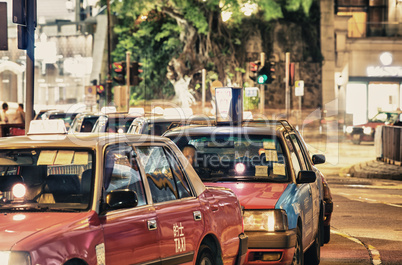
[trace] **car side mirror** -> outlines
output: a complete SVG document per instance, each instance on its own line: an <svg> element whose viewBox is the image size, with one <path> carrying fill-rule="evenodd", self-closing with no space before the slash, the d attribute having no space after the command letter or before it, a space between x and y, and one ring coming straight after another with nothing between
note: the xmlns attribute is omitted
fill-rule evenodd
<svg viewBox="0 0 402 265"><path fill-rule="evenodd" d="M130 208L136 207L138 204L138 197L136 193L136 192L126 189L122 189L120 190L114 190L107 194L106 199L106 210L112 210Z"/></svg>
<svg viewBox="0 0 402 265"><path fill-rule="evenodd" d="M316 181L316 175L314 171L300 170L302 171L299 171L296 182L299 184L312 183Z"/></svg>
<svg viewBox="0 0 402 265"><path fill-rule="evenodd" d="M322 164L326 162L326 160L325 155L321 154L314 154L312 157L312 161L315 165L320 164Z"/></svg>

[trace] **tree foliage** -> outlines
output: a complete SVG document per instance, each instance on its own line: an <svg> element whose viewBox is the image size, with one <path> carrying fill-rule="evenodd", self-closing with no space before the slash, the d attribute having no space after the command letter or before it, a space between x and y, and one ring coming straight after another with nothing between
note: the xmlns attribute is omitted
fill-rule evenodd
<svg viewBox="0 0 402 265"><path fill-rule="evenodd" d="M133 60L143 62L143 76L144 80L135 92L135 97L140 98L168 97L174 94L173 83L185 77L192 77L191 88L196 88L201 69L207 69L210 78L214 76L224 83L242 84L242 72L244 72L245 54L245 42L250 35L256 32L264 34L270 30L270 21L282 18L291 12L296 12L307 18L313 0L150 0L116 0L111 3L112 14L115 18L113 27L117 43L112 55L114 61L125 60L125 51L131 51ZM250 16L245 15L245 7L254 10ZM230 14L230 19L224 22L222 18L222 14ZM145 95L145 91L149 91L149 95Z"/></svg>

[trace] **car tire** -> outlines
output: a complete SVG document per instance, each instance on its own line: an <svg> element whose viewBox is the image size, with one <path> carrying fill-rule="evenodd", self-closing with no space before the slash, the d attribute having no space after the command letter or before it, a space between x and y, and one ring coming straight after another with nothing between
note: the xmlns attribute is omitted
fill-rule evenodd
<svg viewBox="0 0 402 265"><path fill-rule="evenodd" d="M330 226L324 226L324 244L325 244L329 243L330 239Z"/></svg>
<svg viewBox="0 0 402 265"><path fill-rule="evenodd" d="M293 258L292 265L304 265L303 244L302 246L302 234L300 229L298 225L296 233L296 239L295 252Z"/></svg>
<svg viewBox="0 0 402 265"><path fill-rule="evenodd" d="M320 233L321 232L317 231L314 242L313 243L306 252L304 256L304 257L306 264L313 265L318 265L320 262L320 246L321 248L320 239Z"/></svg>
<svg viewBox="0 0 402 265"><path fill-rule="evenodd" d="M199 253L197 258L196 265L216 265L216 258L214 258L213 252L209 246L204 244L200 247L198 254Z"/></svg>

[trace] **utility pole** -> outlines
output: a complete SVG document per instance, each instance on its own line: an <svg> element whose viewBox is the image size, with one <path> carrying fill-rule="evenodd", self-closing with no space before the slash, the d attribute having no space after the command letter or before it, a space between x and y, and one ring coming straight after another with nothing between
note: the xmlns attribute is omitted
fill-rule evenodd
<svg viewBox="0 0 402 265"><path fill-rule="evenodd" d="M285 97L286 119L290 119L290 94L289 79L290 71L289 67L290 61L290 53L288 52L286 52L285 75L285 88L286 93Z"/></svg>
<svg viewBox="0 0 402 265"><path fill-rule="evenodd" d="M206 79L206 69L202 69L202 109L203 113L205 109L206 93L206 83L205 85Z"/></svg>
<svg viewBox="0 0 402 265"><path fill-rule="evenodd" d="M30 121L34 118L34 75L35 59L34 55L35 43L34 33L36 25L36 0L26 0L26 31L27 35L26 62L26 109L25 130L26 134L29 130Z"/></svg>
<svg viewBox="0 0 402 265"><path fill-rule="evenodd" d="M107 0L107 51L107 60L108 68L106 84L106 106L110 105L112 101L112 88L111 69L111 28L110 9L110 0Z"/></svg>
<svg viewBox="0 0 402 265"><path fill-rule="evenodd" d="M265 84L261 84L260 87L260 112L263 116L264 115L265 107ZM261 52L263 53L260 53L260 65L261 69L264 67L265 63L265 53Z"/></svg>
<svg viewBox="0 0 402 265"><path fill-rule="evenodd" d="M131 73L130 64L130 57L131 53L132 52L128 51L126 53L126 88L127 106L127 113L129 113L130 105L130 71Z"/></svg>

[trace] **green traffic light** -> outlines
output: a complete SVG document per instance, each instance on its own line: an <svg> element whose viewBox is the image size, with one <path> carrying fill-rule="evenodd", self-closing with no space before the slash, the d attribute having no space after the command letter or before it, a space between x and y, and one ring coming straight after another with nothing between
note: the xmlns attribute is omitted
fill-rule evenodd
<svg viewBox="0 0 402 265"><path fill-rule="evenodd" d="M268 79L268 76L264 74L257 77L257 83L260 84L265 84Z"/></svg>

